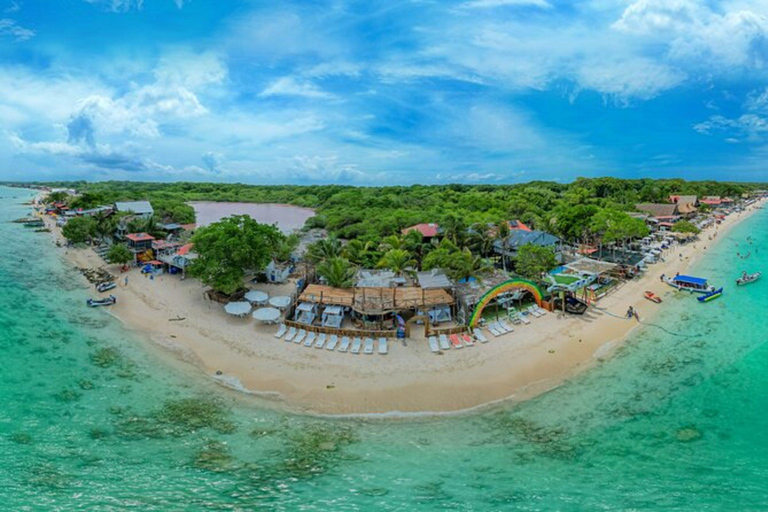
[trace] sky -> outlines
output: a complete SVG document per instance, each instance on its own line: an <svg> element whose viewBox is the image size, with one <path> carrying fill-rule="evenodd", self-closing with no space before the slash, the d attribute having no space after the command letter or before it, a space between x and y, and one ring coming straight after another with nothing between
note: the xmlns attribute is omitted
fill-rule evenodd
<svg viewBox="0 0 768 512"><path fill-rule="evenodd" d="M768 181L768 6L766 0L316 0L292 1L208 0L0 0L0 180L110 179L156 181L228 181L269 184L316 184L511 183L535 180L570 181L579 176L658 177Z"/></svg>

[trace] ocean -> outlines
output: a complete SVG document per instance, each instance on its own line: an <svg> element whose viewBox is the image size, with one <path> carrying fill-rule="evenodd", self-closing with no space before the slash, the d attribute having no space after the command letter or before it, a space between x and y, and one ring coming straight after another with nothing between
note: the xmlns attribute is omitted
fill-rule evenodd
<svg viewBox="0 0 768 512"><path fill-rule="evenodd" d="M720 239L693 271L726 288L723 298L703 305L682 292L659 305L664 311L608 359L549 393L527 402L464 415L401 420L325 419L274 412L223 388L127 331L103 310L85 308L90 291L84 288L75 270L67 268L55 252L49 236L8 221L26 215L30 191L0 187L0 233L6 253L0 261L0 401L0 510L173 510L396 511L595 510L722 511L768 510L768 331L764 317L768 306L768 278L738 289L733 283L742 271L768 270L768 211L761 211Z"/></svg>

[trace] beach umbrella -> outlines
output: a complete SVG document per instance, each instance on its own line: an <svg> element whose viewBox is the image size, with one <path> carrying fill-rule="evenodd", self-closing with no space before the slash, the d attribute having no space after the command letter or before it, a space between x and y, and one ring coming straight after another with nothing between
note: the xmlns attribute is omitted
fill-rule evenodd
<svg viewBox="0 0 768 512"><path fill-rule="evenodd" d="M255 310L252 315L255 320L265 323L273 323L277 321L280 317L281 313L278 309L269 307L266 307Z"/></svg>
<svg viewBox="0 0 768 512"><path fill-rule="evenodd" d="M284 309L289 306L291 302L291 298L287 296L279 296L269 299L269 304L274 307L280 309Z"/></svg>
<svg viewBox="0 0 768 512"><path fill-rule="evenodd" d="M268 298L268 294L262 291L256 290L251 290L244 295L245 299L252 303L263 304L267 302Z"/></svg>
<svg viewBox="0 0 768 512"><path fill-rule="evenodd" d="M226 304L224 308L227 313L234 316L244 316L251 312L251 304L248 302L231 302Z"/></svg>

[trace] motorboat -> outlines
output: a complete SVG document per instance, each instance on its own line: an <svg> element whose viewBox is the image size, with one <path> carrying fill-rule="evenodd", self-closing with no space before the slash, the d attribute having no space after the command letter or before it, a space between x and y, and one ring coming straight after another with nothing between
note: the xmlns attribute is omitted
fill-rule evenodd
<svg viewBox="0 0 768 512"><path fill-rule="evenodd" d="M654 293L651 291L645 291L643 295L646 299L655 303L661 303L662 299Z"/></svg>
<svg viewBox="0 0 768 512"><path fill-rule="evenodd" d="M715 290L714 286L709 285L706 278L702 278L678 274L678 275L671 277L664 276L664 281L671 286L679 290L706 294Z"/></svg>
<svg viewBox="0 0 768 512"><path fill-rule="evenodd" d="M113 305L117 302L117 298L113 295L109 295L111 296L101 299L88 299L86 304L90 307L94 307L109 306Z"/></svg>
<svg viewBox="0 0 768 512"><path fill-rule="evenodd" d="M721 288L714 290L703 295L697 298L698 301L703 303L713 300L722 296L724 290L722 286Z"/></svg>
<svg viewBox="0 0 768 512"><path fill-rule="evenodd" d="M761 272L757 272L750 274L743 272L741 277L736 280L736 285L743 285L751 283L757 281L761 276Z"/></svg>
<svg viewBox="0 0 768 512"><path fill-rule="evenodd" d="M117 286L115 282L114 281L110 282L108 281L106 282L101 282L96 284L95 287L98 292L102 293L113 289Z"/></svg>

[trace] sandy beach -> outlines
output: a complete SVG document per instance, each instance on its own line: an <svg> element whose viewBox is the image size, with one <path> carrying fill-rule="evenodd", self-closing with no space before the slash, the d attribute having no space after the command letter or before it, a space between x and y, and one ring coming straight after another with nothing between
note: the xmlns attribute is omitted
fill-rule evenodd
<svg viewBox="0 0 768 512"><path fill-rule="evenodd" d="M661 274L683 272L732 227L756 211L754 205L746 212L729 216L721 225L706 228L697 243L674 247L664 254L665 261L653 264L642 278L623 284L582 317L551 313L515 328L514 332L481 344L436 355L431 352L419 329L405 347L398 341L390 341L389 355L357 355L304 347L274 338L275 326L261 326L251 319L236 319L225 314L221 305L204 299L204 287L194 279L181 280L178 276L164 275L150 281L135 269L121 275L116 266L107 265L90 249L58 249L69 264L81 267L104 267L118 277L118 304L109 311L131 328L227 386L259 395L273 405L301 412L336 415L457 412L505 400L523 401L551 389L611 354L640 322L621 317L630 305L638 309L641 321L648 321L664 307L643 299L642 292L652 290L663 298L677 292L658 281ZM294 285L263 285L256 287L272 295L290 295ZM51 219L45 219L57 240L62 236Z"/></svg>

